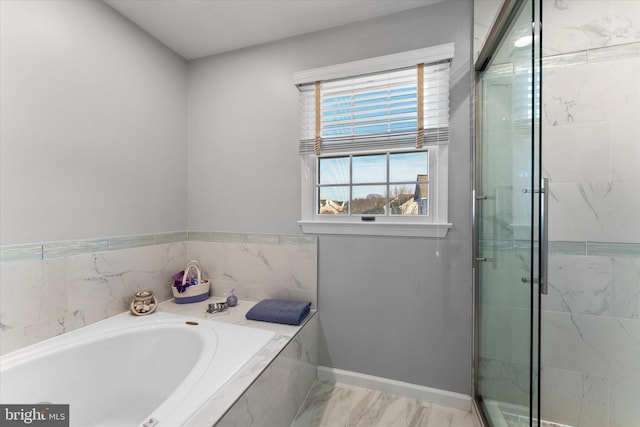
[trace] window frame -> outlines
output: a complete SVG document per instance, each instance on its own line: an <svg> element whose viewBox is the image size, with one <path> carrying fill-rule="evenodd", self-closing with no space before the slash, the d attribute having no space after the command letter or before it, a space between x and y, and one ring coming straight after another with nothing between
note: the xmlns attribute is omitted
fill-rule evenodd
<svg viewBox="0 0 640 427"><path fill-rule="evenodd" d="M322 154L308 153L300 155L301 163L301 219L297 222L305 234L360 235L444 238L453 226L448 220L448 189L449 143L443 144L426 145L420 149L385 149ZM319 159L325 157L337 157L353 155L424 151L428 151L429 197L429 215L366 215L375 217L374 221L362 220L363 214L342 215L318 214L319 195L318 190L318 169ZM361 74L381 72L422 63L436 62L453 58L453 43L444 45L327 67L299 72L294 75L295 85L306 84L315 81L349 77ZM354 182L349 182L351 188Z"/></svg>
<svg viewBox="0 0 640 427"><path fill-rule="evenodd" d="M428 215L404 215L391 213L391 187L400 185L412 187L427 184L427 212L430 213L429 204L430 194L429 189L432 183L428 177L433 165L430 159L428 149L424 148L419 150L378 150L374 151L342 153L333 153L316 156L316 167L321 171L317 176L319 182L315 182L315 198L314 219L338 217L350 221L363 221L362 216L373 222L378 218L397 218L404 217L411 218L424 217ZM428 179L424 181L406 179L401 181L391 179L391 171L392 157L397 155L422 153L426 154L425 175ZM384 187L385 213L352 213L354 201L358 200L354 198L354 190L360 187ZM322 188L333 188L345 188L349 194L349 200L348 213L337 215L317 213L321 208L322 194ZM384 157L384 180L371 181L371 182L356 180L355 175L354 160L367 157ZM349 178L343 182L322 183L322 171L320 165L323 159L348 159L349 169Z"/></svg>
<svg viewBox="0 0 640 427"><path fill-rule="evenodd" d="M363 221L361 214L347 215L323 215L317 213L317 202L319 198L317 191L317 176L318 160L321 156L310 154L301 159L302 215L298 223L305 234L336 234L359 235L397 236L414 237L446 237L447 232L453 225L447 221L448 215L448 145L424 147L423 151L428 151L429 173L429 195L430 215L395 215L391 216L383 215L375 215L375 221ZM357 155L362 153L355 152L347 154ZM335 157L335 155L327 155L323 157Z"/></svg>

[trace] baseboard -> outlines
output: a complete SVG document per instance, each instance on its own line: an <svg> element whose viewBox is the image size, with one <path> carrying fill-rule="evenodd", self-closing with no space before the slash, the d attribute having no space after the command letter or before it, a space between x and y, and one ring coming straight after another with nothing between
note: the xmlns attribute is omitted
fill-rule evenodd
<svg viewBox="0 0 640 427"><path fill-rule="evenodd" d="M472 410L471 397L467 395L413 384L369 375L322 366L318 366L317 371L318 379L360 387L380 391L452 408L468 411Z"/></svg>

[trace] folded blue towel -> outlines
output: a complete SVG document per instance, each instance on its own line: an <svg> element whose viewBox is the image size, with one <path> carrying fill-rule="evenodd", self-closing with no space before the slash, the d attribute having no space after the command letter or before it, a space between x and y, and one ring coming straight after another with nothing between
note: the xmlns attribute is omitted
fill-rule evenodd
<svg viewBox="0 0 640 427"><path fill-rule="evenodd" d="M311 304L310 302L302 302L279 300L263 300L252 307L246 314L246 319L293 325L299 325L309 313Z"/></svg>

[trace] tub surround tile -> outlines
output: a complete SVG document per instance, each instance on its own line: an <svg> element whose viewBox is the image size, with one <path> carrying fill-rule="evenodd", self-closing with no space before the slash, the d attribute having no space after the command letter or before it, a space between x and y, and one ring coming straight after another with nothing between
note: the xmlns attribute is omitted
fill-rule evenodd
<svg viewBox="0 0 640 427"><path fill-rule="evenodd" d="M256 234L254 235L246 235L244 238L244 243L256 244L279 245L280 240L278 235L266 235Z"/></svg>
<svg viewBox="0 0 640 427"><path fill-rule="evenodd" d="M34 262L5 263L0 266L0 284L2 291L0 302L1 346L0 350L3 354L126 311L135 292L145 289L152 290L160 301L168 299L172 296L170 289L170 276L186 265L186 250L183 242L163 245L158 245L69 256L58 256ZM23 333L4 333L12 328L21 329Z"/></svg>
<svg viewBox="0 0 640 427"><path fill-rule="evenodd" d="M83 312L89 324L123 312L126 307L125 299L127 296L123 282L123 276L126 276L126 272L111 265L109 254L97 253L97 254L72 257L67 259L67 264L65 269L68 286L68 300L70 310Z"/></svg>
<svg viewBox="0 0 640 427"><path fill-rule="evenodd" d="M188 231L188 241L212 242L231 243L244 243L255 244L278 245L301 244L313 244L317 239L313 236L280 235L276 234L244 233L214 232L192 231Z"/></svg>
<svg viewBox="0 0 640 427"><path fill-rule="evenodd" d="M55 280L56 269L52 264L59 264L60 259L56 259L45 262L40 261L5 264L0 269L0 323L0 353L4 354L35 343L75 328L75 323L68 323L71 314L68 310L67 295L67 288L64 281Z"/></svg>
<svg viewBox="0 0 640 427"><path fill-rule="evenodd" d="M227 426L231 427L240 426L254 427L289 426L296 415L303 401L316 377L317 365L317 317L310 318L305 326L287 345L265 371L260 374L251 387L237 401L219 422L214 425L218 427ZM278 389L278 394L272 391Z"/></svg>
<svg viewBox="0 0 640 427"><path fill-rule="evenodd" d="M52 242L33 244L4 246L0 247L0 263L31 261L38 260L88 254L99 252L132 248L144 246L159 245L188 241L188 232L173 232L141 235L119 236L100 239L79 240L75 241Z"/></svg>
<svg viewBox="0 0 640 427"><path fill-rule="evenodd" d="M160 303L158 310L200 318L206 318L227 323L272 331L277 335L217 393L216 393L186 425L195 427L204 425L229 426L284 426L290 424L316 376L317 364L317 317L314 310L300 326L296 326L247 320L245 314L254 305L255 301L240 300L237 306L230 309L229 314L209 317L205 310L209 303L223 301L223 298L213 297L205 301L191 304L176 304L171 301Z"/></svg>
<svg viewBox="0 0 640 427"><path fill-rule="evenodd" d="M242 243L244 240L243 234L239 233L223 233L211 232L189 231L188 234L188 241L213 242Z"/></svg>
<svg viewBox="0 0 640 427"><path fill-rule="evenodd" d="M50 312L50 316L58 316L69 313L68 294L68 285L66 271L66 258L45 259L42 264L43 273L43 298L42 305L50 308L57 308L56 312ZM44 318L49 316L41 316Z"/></svg>
<svg viewBox="0 0 640 427"><path fill-rule="evenodd" d="M30 262L16 263L5 265L0 271L0 292L3 296L0 299L0 329L3 331L41 320L39 310L43 297L43 281L42 262Z"/></svg>
<svg viewBox="0 0 640 427"><path fill-rule="evenodd" d="M281 235L279 240L279 244L284 245L290 245L294 246L311 248L317 244L317 237L313 236L308 236L304 235L300 236L294 235Z"/></svg>
<svg viewBox="0 0 640 427"><path fill-rule="evenodd" d="M145 246L150 246L155 244L155 240L154 235L141 235L139 236L128 236L112 238L108 240L110 250L124 249Z"/></svg>
<svg viewBox="0 0 640 427"><path fill-rule="evenodd" d="M109 246L109 242L106 238L101 240L88 240L84 241L62 242L48 243L44 244L44 258L68 257L78 255L99 252L108 250Z"/></svg>
<svg viewBox="0 0 640 427"><path fill-rule="evenodd" d="M0 330L0 355L6 354L27 346L35 342L29 342L25 334L25 328L10 328L5 326L0 323L0 327L4 328Z"/></svg>
<svg viewBox="0 0 640 427"><path fill-rule="evenodd" d="M74 330L87 325L84 321L83 313L67 313L59 317L47 319L30 324L24 327L18 327L0 331L0 354L4 355L11 352L70 331Z"/></svg>
<svg viewBox="0 0 640 427"><path fill-rule="evenodd" d="M88 325L82 312L75 311L68 313L56 318L47 319L27 326L24 330L25 346L34 344L49 338L63 334Z"/></svg>
<svg viewBox="0 0 640 427"><path fill-rule="evenodd" d="M154 234L154 240L155 244L179 243L188 240L188 233L185 231L177 231L175 232L164 233Z"/></svg>
<svg viewBox="0 0 640 427"><path fill-rule="evenodd" d="M236 405L243 393L249 389L260 374L277 356L282 349L286 346L291 338L281 335L277 335L246 365L217 393L188 421L186 425L196 427L204 425L217 425L218 421L223 417L228 410ZM267 395L272 395L271 390ZM249 424L236 424L239 425L251 425Z"/></svg>
<svg viewBox="0 0 640 427"><path fill-rule="evenodd" d="M35 244L33 245L23 245L0 247L0 263L6 263L22 261L35 261L43 259L43 244Z"/></svg>
<svg viewBox="0 0 640 427"><path fill-rule="evenodd" d="M212 279L212 295L222 296L232 288L237 288L238 297L254 301L271 298L312 302L315 309L317 298L317 241L316 237L259 234L170 232L155 234L77 241L3 247L0 268L0 283L2 295L0 302L0 335L2 342L0 350L3 354L82 326L87 325L128 310L131 297L140 290L151 290L159 301L172 299L171 276L184 269L189 259L197 259L202 263L205 277Z"/></svg>
<svg viewBox="0 0 640 427"><path fill-rule="evenodd" d="M317 304L317 242L316 238L304 239L279 238L277 244L275 239L269 238L266 243L249 243L202 241L187 241L188 259L198 259L203 269L203 274L212 281L212 295L221 297L231 289L235 287L238 297L250 300L258 300L270 298L311 302L314 309ZM258 241L265 242L260 237Z"/></svg>
<svg viewBox="0 0 640 427"><path fill-rule="evenodd" d="M112 251L67 258L66 276L69 292L69 311L82 311L89 323L115 315L127 310L134 293L143 290L151 290L159 301L163 301L171 297L170 286L170 277L186 265L183 243ZM182 255L176 254L183 251Z"/></svg>

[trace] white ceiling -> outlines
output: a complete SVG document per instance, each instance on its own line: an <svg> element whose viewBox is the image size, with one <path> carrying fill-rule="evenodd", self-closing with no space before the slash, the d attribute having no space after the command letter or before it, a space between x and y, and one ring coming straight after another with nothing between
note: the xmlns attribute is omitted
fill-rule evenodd
<svg viewBox="0 0 640 427"><path fill-rule="evenodd" d="M186 59L192 59L281 39L301 34L347 24L439 2L445 0L102 0Z"/></svg>

